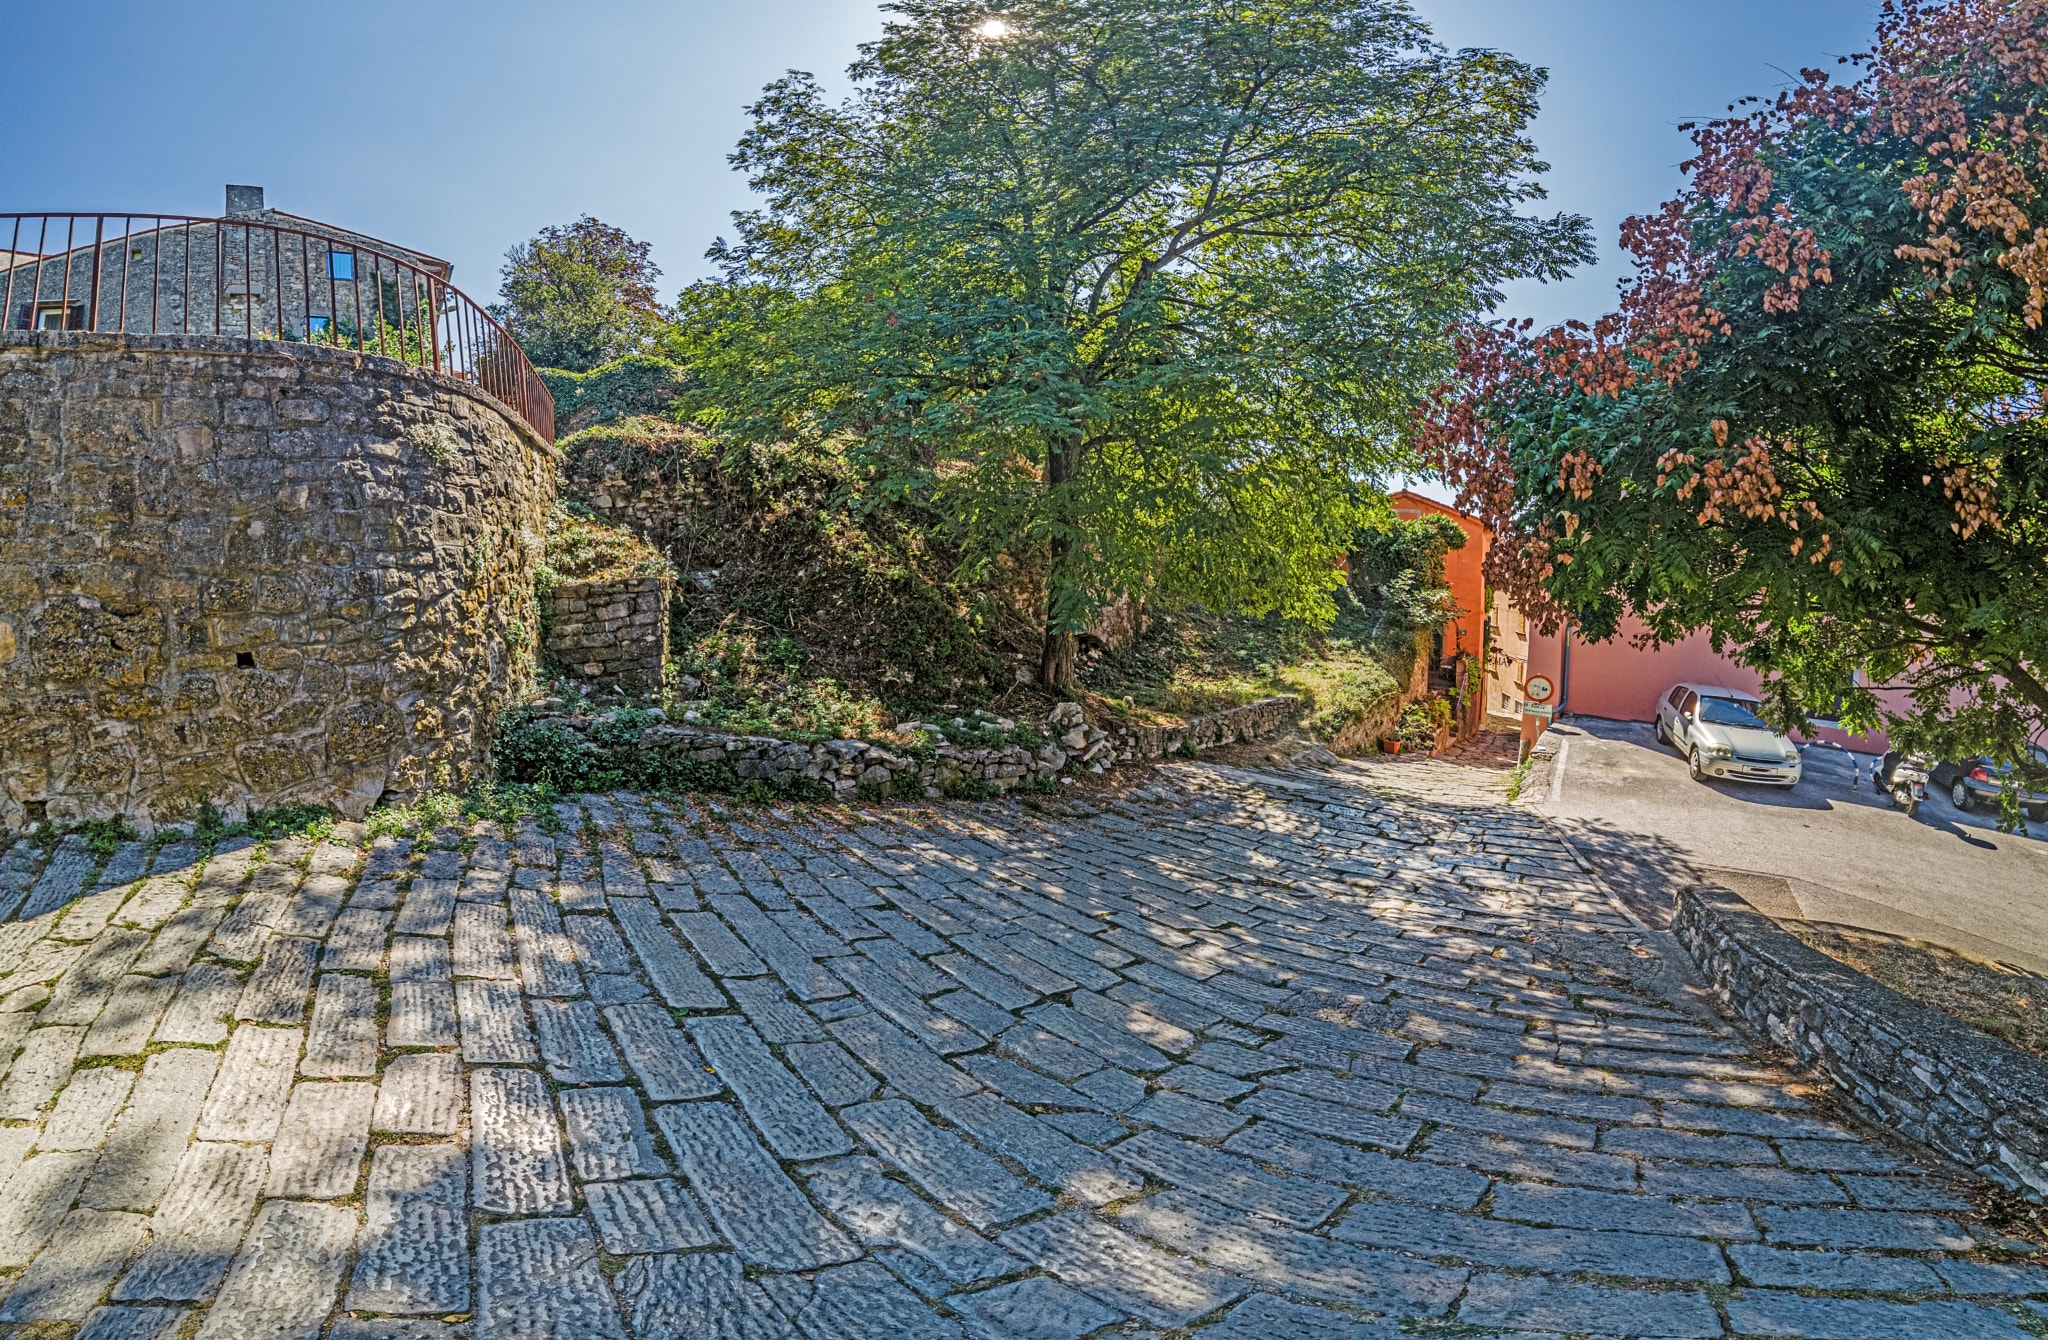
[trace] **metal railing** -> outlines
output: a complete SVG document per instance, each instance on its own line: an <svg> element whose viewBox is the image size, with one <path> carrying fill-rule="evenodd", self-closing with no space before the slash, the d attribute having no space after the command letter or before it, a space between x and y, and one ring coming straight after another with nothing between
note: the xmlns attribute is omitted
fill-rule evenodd
<svg viewBox="0 0 2048 1340"><path fill-rule="evenodd" d="M514 340L490 314L445 280L445 267L427 257L382 249L362 237L305 221L278 223L259 218L67 213L0 213L0 326L9 331L59 330L107 333L209 335L345 348L392 358L471 382L511 407L546 442L556 439L551 394Z"/></svg>

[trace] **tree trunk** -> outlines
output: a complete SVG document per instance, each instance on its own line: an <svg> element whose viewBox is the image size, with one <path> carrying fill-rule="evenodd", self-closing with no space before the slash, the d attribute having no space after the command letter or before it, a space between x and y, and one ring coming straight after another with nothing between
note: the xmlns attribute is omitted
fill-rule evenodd
<svg viewBox="0 0 2048 1340"><path fill-rule="evenodd" d="M1075 681L1076 639L1072 633L1058 632L1048 629L1045 635L1041 658L1040 681L1045 688L1063 692L1071 687Z"/></svg>
<svg viewBox="0 0 2048 1340"><path fill-rule="evenodd" d="M1051 541L1046 588L1046 620L1039 679L1042 687L1062 693L1073 686L1075 679L1076 639L1073 632L1057 629L1056 621L1062 587L1066 581L1073 548L1071 536L1057 532ZM1062 487L1073 479L1080 448L1079 442L1056 441L1049 445L1045 473L1045 484L1051 496L1056 521L1064 503Z"/></svg>

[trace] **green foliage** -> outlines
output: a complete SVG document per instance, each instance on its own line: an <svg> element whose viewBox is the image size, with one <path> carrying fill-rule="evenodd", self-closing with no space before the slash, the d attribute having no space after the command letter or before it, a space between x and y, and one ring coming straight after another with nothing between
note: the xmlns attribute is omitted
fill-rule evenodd
<svg viewBox="0 0 2048 1340"><path fill-rule="evenodd" d="M203 802L191 832L192 840L208 846L236 837L247 837L263 843L296 836L319 840L330 833L335 822L334 811L323 805L295 802L252 811L241 822L231 822L212 802Z"/></svg>
<svg viewBox="0 0 2048 1340"><path fill-rule="evenodd" d="M685 720L721 730L809 740L874 737L888 729L887 714L878 699L848 690L830 676L803 673L809 659L794 641L786 637L763 639L753 632L736 630L728 620L679 649L671 665L672 674L693 676L700 683L692 690L675 689L666 704Z"/></svg>
<svg viewBox="0 0 2048 1340"><path fill-rule="evenodd" d="M1398 732L1405 747L1414 750L1425 750L1433 747L1440 731L1452 724L1453 716L1450 701L1440 697L1429 697L1407 704L1400 714Z"/></svg>
<svg viewBox="0 0 2048 1340"><path fill-rule="evenodd" d="M445 423L428 422L411 425L406 431L406 438L421 458L438 465L447 466L457 463L460 456L460 444L454 433Z"/></svg>
<svg viewBox="0 0 2048 1340"><path fill-rule="evenodd" d="M998 794L998 789L986 779L978 776L962 773L942 782L938 788L946 798L965 800L977 800L990 798Z"/></svg>
<svg viewBox="0 0 2048 1340"><path fill-rule="evenodd" d="M1355 484L1396 462L1407 403L1447 366L1446 327L1491 305L1503 279L1557 275L1590 256L1582 220L1523 216L1542 167L1525 135L1542 74L1497 52L1445 52L1392 0L1261 0L1248 6L1205 0L1026 0L1003 10L1008 36L985 35L986 7L961 0L900 0L882 38L852 67L856 96L835 108L809 76L792 75L767 88L735 158L767 201L739 219L740 241L715 249L725 276L685 292L677 341L702 387L690 400L703 422L744 442L847 440L868 497L929 507L974 581L1029 574L1051 654L1118 592L1328 622L1335 567L1362 515Z"/></svg>
<svg viewBox="0 0 2048 1340"><path fill-rule="evenodd" d="M534 818L545 831L558 831L562 826L552 807L561 793L549 784L507 784L481 778L462 796L440 786L429 790L411 804L380 807L368 816L367 827L372 835L416 835L453 824L487 820L507 829L525 818Z"/></svg>
<svg viewBox="0 0 2048 1340"><path fill-rule="evenodd" d="M1015 746L1035 750L1048 742L1048 736L1029 725L978 707L965 715L949 715L944 711L924 722L946 742L965 748L976 749L1005 748Z"/></svg>
<svg viewBox="0 0 2048 1340"><path fill-rule="evenodd" d="M600 759L581 737L552 721L530 720L508 714L493 743L493 760L500 776L508 780L549 786L563 793L574 793L604 788L593 784L601 767Z"/></svg>
<svg viewBox="0 0 2048 1340"><path fill-rule="evenodd" d="M714 706L766 720L745 701L780 697L773 684L790 676L760 662L752 648L785 641L801 653L805 678L834 682L823 694L907 709L998 683L1005 677L995 647L1015 620L1003 592L972 580L936 518L914 501L875 493L840 441L783 441L749 445L648 416L586 430L565 441L565 493L588 504L601 495L618 507L632 499L635 521L684 574L710 569L718 574L707 590L687 581L679 587L672 639L683 670L716 669ZM800 718L828 708L824 701L796 709Z"/></svg>
<svg viewBox="0 0 2048 1340"><path fill-rule="evenodd" d="M1361 530L1351 554L1349 589L1355 603L1341 614L1347 624L1354 617L1366 625L1358 631L1372 641L1389 634L1397 637L1440 627L1459 614L1445 583L1445 557L1449 552L1463 548L1467 541L1465 531L1451 518L1433 513L1413 519L1384 516Z"/></svg>
<svg viewBox="0 0 2048 1340"><path fill-rule="evenodd" d="M125 819L118 816L108 819L84 821L66 824L44 823L28 839L47 854L66 837L77 835L83 838L88 852L102 860L109 856L121 843L138 840L138 836Z"/></svg>
<svg viewBox="0 0 2048 1340"><path fill-rule="evenodd" d="M660 271L649 259L650 244L636 241L624 232L586 215L572 224L544 227L536 237L509 250L502 272L501 302L491 308L534 365L583 373L628 356L646 352L661 335L667 319L654 290Z"/></svg>
<svg viewBox="0 0 2048 1340"><path fill-rule="evenodd" d="M657 793L704 791L733 794L749 800L830 800L830 788L816 779L787 774L773 779L741 779L725 761L700 762L677 750L640 748L639 737L657 719L641 708L623 707L598 715L582 735L525 708L503 714L492 752L499 778L506 783L526 783L553 793L598 792L622 788Z"/></svg>
<svg viewBox="0 0 2048 1340"><path fill-rule="evenodd" d="M1354 723L1381 716L1402 693L1402 685L1375 656L1348 654L1338 647L1336 656L1314 660L1281 671L1282 682L1291 690L1302 694L1307 709L1300 725L1312 735L1327 740Z"/></svg>
<svg viewBox="0 0 2048 1340"><path fill-rule="evenodd" d="M538 586L543 593L564 582L615 581L640 577L673 575L670 566L660 553L629 530L600 521L586 509L572 502L560 504L550 516Z"/></svg>
<svg viewBox="0 0 2048 1340"><path fill-rule="evenodd" d="M1699 129L1693 185L1659 217L1630 223L1641 278L1622 311L1595 332L1556 330L1531 341L1497 330L1476 338L1465 379L1475 441L1503 442L1504 461L1468 471L1481 497L1507 472L1513 499L1498 528L1517 537L1496 554L1525 554L1538 589L1595 641L1613 636L1630 613L1666 642L1705 628L1716 646L1765 673L1770 714L1787 727L1825 710L1854 731L1887 726L1898 744L1950 758L1980 752L2028 766L2027 741L2048 729L2048 554L2048 341L2019 273L2040 263L2034 244L2011 245L2048 225L2033 149L2002 159L1997 136L2022 121L2044 90L2039 69L1996 61L1957 36L2017 25L1996 42L2014 52L2039 42L2040 11L2021 5L1887 6L1870 78L1839 90L1811 71L1804 88L1754 116ZM1941 180L1988 153L1967 209L1941 200ZM1910 708L1888 707L1875 690L1888 684L1910 689ZM1924 266L1931 237L1946 260Z"/></svg>
<svg viewBox="0 0 2048 1340"><path fill-rule="evenodd" d="M538 370L555 403L558 428L564 436L596 426L613 424L635 415L659 414L668 407L684 384L685 373L679 365L653 355L636 354L599 365L585 373L552 368Z"/></svg>

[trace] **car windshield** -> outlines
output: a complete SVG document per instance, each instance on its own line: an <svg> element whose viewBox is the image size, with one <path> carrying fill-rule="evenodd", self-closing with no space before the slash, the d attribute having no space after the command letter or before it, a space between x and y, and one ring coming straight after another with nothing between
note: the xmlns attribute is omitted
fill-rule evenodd
<svg viewBox="0 0 2048 1340"><path fill-rule="evenodd" d="M1699 710L1700 719L1706 723L1733 727L1766 730L1771 728L1744 703L1731 699L1703 696Z"/></svg>

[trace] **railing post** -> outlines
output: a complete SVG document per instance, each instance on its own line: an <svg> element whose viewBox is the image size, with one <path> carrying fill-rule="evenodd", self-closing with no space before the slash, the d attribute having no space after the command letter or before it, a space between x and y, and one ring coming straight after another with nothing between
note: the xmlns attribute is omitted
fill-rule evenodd
<svg viewBox="0 0 2048 1340"><path fill-rule="evenodd" d="M101 285L101 272L103 264L103 245L105 216L96 216L93 249L93 268L90 284L85 329L96 332L98 328L98 309Z"/></svg>
<svg viewBox="0 0 2048 1340"><path fill-rule="evenodd" d="M432 349L433 368L438 373L442 371L442 364L440 348L440 292L438 279L428 276L428 290L430 302L430 318L426 328Z"/></svg>

